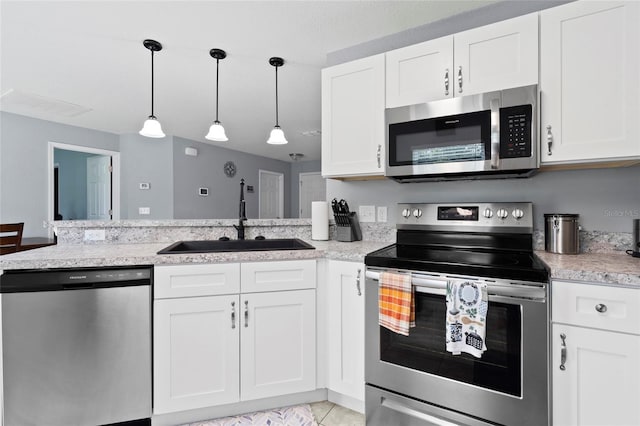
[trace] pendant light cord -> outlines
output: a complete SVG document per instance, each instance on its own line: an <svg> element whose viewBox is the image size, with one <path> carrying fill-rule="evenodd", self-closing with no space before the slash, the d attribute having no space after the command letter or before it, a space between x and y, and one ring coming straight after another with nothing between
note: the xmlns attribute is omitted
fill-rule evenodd
<svg viewBox="0 0 640 426"><path fill-rule="evenodd" d="M275 70L275 80L276 98L275 96L276 102L276 127L279 127L278 120L278 68L276 65Z"/></svg>
<svg viewBox="0 0 640 426"><path fill-rule="evenodd" d="M219 88L218 84L219 78L219 59L216 59L216 114L215 123L217 123L219 122L218 117L218 94Z"/></svg>
<svg viewBox="0 0 640 426"><path fill-rule="evenodd" d="M154 52L155 51L151 50L151 100L151 117L155 118L154 111Z"/></svg>

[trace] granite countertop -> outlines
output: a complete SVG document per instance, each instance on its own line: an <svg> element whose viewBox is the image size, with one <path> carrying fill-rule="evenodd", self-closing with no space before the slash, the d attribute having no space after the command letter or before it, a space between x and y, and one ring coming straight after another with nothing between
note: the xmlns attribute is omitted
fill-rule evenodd
<svg viewBox="0 0 640 426"><path fill-rule="evenodd" d="M242 252L179 254L171 254L157 255L158 251L166 247L167 243L127 244L74 244L58 245L0 256L0 269L33 269L140 265L158 265L196 263L213 263L267 261L326 258L330 259L363 262L366 254L391 244L387 242L370 242L306 241L317 248L313 250L252 251Z"/></svg>
<svg viewBox="0 0 640 426"><path fill-rule="evenodd" d="M536 251L535 254L549 267L552 280L562 280L583 281L597 283L628 285L640 288L640 258L635 258L623 252L615 253L584 253L576 255L563 255L550 253L543 251Z"/></svg>
<svg viewBox="0 0 640 426"><path fill-rule="evenodd" d="M255 251L251 252L183 254L157 255L158 251L166 247L168 243L122 244L70 244L53 246L0 256L0 269L29 269L142 265L161 265L195 263L211 263L268 261L321 258L359 262L363 262L366 254L393 243L372 241L342 242L332 241L308 241L316 250ZM535 254L550 268L552 280L567 280L631 286L640 288L640 259L631 257L623 252L617 253L587 253L576 255L561 255L536 250Z"/></svg>

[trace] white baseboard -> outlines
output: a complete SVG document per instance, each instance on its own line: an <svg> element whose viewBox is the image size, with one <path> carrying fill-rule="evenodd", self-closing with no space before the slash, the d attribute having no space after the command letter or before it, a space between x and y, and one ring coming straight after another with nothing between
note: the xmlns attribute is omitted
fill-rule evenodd
<svg viewBox="0 0 640 426"><path fill-rule="evenodd" d="M327 394L328 401L336 404L364 414L365 412L365 405L364 401L357 399L353 397L341 394L331 390L328 390L328 396Z"/></svg>

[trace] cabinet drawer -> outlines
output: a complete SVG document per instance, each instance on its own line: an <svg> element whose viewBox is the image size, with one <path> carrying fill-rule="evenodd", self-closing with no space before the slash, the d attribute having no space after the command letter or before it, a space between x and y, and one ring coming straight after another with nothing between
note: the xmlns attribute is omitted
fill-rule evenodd
<svg viewBox="0 0 640 426"><path fill-rule="evenodd" d="M316 260L297 260L295 261L269 262L243 263L241 266L241 289L242 293L289 290L316 288Z"/></svg>
<svg viewBox="0 0 640 426"><path fill-rule="evenodd" d="M562 323L636 334L640 334L640 289L604 286L557 281L553 281L552 286L552 322L557 323Z"/></svg>
<svg viewBox="0 0 640 426"><path fill-rule="evenodd" d="M229 264L176 265L166 266L157 266L154 270L154 299L182 297L204 296L239 293L240 285L240 264L236 263Z"/></svg>

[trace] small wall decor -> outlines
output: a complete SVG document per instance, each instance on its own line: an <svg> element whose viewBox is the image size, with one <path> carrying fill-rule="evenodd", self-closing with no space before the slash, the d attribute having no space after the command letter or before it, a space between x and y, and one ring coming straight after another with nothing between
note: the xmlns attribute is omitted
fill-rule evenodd
<svg viewBox="0 0 640 426"><path fill-rule="evenodd" d="M231 178L235 176L236 172L237 171L236 166L233 161L227 161L224 165L224 172L227 177Z"/></svg>

